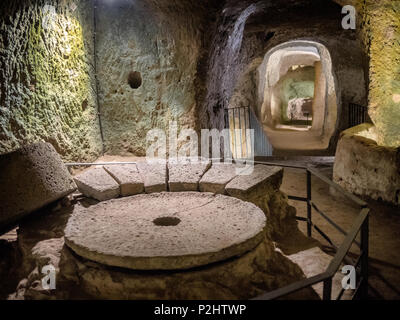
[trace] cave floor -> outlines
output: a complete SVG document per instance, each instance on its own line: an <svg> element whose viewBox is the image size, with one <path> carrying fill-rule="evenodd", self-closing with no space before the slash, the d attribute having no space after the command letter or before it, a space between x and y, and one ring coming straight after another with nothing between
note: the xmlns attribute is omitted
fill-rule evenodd
<svg viewBox="0 0 400 320"><path fill-rule="evenodd" d="M370 259L369 294L369 299L400 299L400 209L372 200L365 199L371 209L369 224L370 231L369 252ZM347 232L359 211L345 199L331 194L328 186L317 178L312 176L312 198L322 211L335 221L340 226ZM306 196L306 174L304 170L292 169L285 169L284 177L281 190L287 194L301 196ZM345 237L340 233L318 214L313 211L312 221L317 225L327 234L336 245L340 245ZM290 204L297 208L297 216L306 217L307 213L306 204L301 202L289 200ZM325 164L317 168L332 179L332 166ZM323 245L329 244L314 230L312 236ZM299 222L299 227L303 234L306 234L306 222ZM292 252L299 251L304 244L304 243L291 248ZM358 254L358 248L353 246L350 252ZM327 248L323 246L325 253Z"/></svg>
<svg viewBox="0 0 400 320"><path fill-rule="evenodd" d="M266 126L263 127L268 136L269 141L274 148L274 149L285 150L294 150L313 151L318 150L318 151L326 149L326 139L324 139L319 131L308 129L310 128L304 127L304 128L292 126L280 125L273 130Z"/></svg>
<svg viewBox="0 0 400 320"><path fill-rule="evenodd" d="M366 200L371 208L370 220L370 264L369 295L370 299L400 299L400 216L398 208L374 201ZM323 211L345 230L349 230L351 225L358 213L358 209L351 205L347 200L330 193L329 187L317 178L313 177L312 184L313 200ZM306 250L319 247L325 252L333 256L333 252L329 251L328 244L322 237L313 230L312 239L306 237L306 226L305 222L299 222L300 232L289 239L284 239L277 245L286 256L296 255L307 268L307 261ZM306 175L304 170L294 169L285 169L281 190L287 194L299 196L305 196L306 188ZM17 255L17 234L15 230L0 237L0 251L6 256L12 257ZM340 245L344 237L314 211L313 216L313 222L321 228L331 239L336 245ZM323 160L327 158L315 158L317 162L311 163L327 176L332 177L332 158L327 161ZM306 203L289 200L291 204L297 209L297 216L306 217ZM109 161L136 161L138 157L116 157L106 156L97 160L102 162ZM15 281L10 280L10 286L4 285L0 291L1 300L6 298L8 293L15 289ZM286 163L304 165L309 160L305 158L301 160L287 160ZM4 258L0 267L11 268L16 267L11 265ZM354 245L351 251L357 255L358 251ZM322 272L318 268L314 268L313 272L317 273ZM18 257L11 260L18 261Z"/></svg>

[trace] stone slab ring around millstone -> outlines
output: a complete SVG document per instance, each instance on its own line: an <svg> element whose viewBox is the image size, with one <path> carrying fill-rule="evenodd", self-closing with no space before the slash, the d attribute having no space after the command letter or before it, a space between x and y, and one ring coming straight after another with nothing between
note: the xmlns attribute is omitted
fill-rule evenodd
<svg viewBox="0 0 400 320"><path fill-rule="evenodd" d="M228 196L197 192L179 192L175 193L164 193L144 194L102 202L88 208L76 207L67 224L65 231L65 240L68 247L81 257L110 266L127 268L137 270L167 270L186 269L205 265L243 254L253 249L264 239L265 233L266 219L263 211L253 204Z"/></svg>

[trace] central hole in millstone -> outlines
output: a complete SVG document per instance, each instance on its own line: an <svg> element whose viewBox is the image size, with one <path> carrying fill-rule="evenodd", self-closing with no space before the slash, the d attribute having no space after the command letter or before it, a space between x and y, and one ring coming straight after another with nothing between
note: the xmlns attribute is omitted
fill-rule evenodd
<svg viewBox="0 0 400 320"><path fill-rule="evenodd" d="M161 217L153 220L153 223L158 226L174 226L178 225L181 221L179 218L173 217Z"/></svg>

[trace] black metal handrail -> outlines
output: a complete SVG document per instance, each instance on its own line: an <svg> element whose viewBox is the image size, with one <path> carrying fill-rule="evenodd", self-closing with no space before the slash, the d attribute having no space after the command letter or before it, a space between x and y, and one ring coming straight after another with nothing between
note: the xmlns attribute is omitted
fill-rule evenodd
<svg viewBox="0 0 400 320"><path fill-rule="evenodd" d="M270 162L258 161L254 161L254 164L260 164L285 167L286 168L302 169L306 170L307 176L307 196L303 197L288 195L288 198L297 201L307 202L307 218L297 217L298 220L307 222L307 236L312 237L312 227L323 237L329 242L336 251L335 255L326 270L322 273L312 277L293 283L289 285L261 295L253 299L256 300L271 300L281 298L321 282L323 283L323 300L331 300L332 292L332 281L334 276L337 272L344 261L354 266L357 271L358 266L360 270L360 277L353 299L362 299L367 298L368 290L368 252L369 230L369 210L367 203L350 193L310 166L292 165ZM360 207L360 211L351 228L351 230L347 233L330 218L320 210L312 200L311 179L312 175L318 178L339 192L344 196ZM312 208L318 213L330 224L340 232L346 236L340 246L336 246L330 238L317 226L312 221ZM360 254L358 260L354 262L348 259L347 255L354 242L360 249ZM336 299L339 300L342 296L345 289L342 289ZM361 231L361 241L357 243L356 238Z"/></svg>

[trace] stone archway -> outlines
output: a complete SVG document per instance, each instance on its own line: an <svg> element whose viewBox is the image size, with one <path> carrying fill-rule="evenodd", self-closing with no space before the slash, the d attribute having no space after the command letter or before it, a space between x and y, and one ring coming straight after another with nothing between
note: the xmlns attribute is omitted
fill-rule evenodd
<svg viewBox="0 0 400 320"><path fill-rule="evenodd" d="M333 70L331 56L327 48L320 43L312 41L290 41L279 45L268 51L258 69L258 112L265 132L274 148L284 150L324 150L328 148L330 141L336 130L340 105L340 96ZM277 94L276 86L281 78L285 76L293 66L308 66L313 67L315 72L314 91L312 106L312 125L304 130L295 130L289 127L282 129L279 125L282 114L281 107L282 102Z"/></svg>

